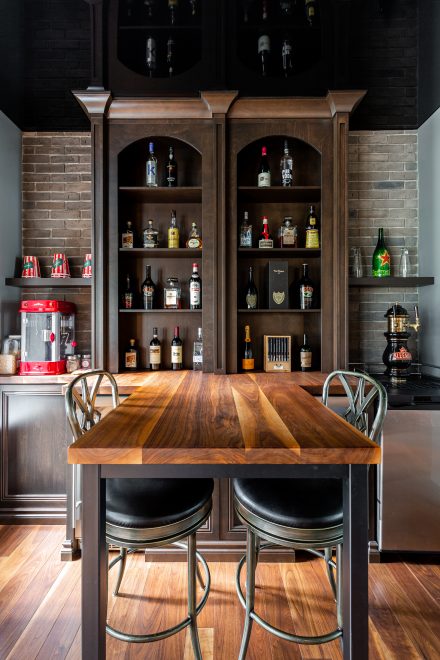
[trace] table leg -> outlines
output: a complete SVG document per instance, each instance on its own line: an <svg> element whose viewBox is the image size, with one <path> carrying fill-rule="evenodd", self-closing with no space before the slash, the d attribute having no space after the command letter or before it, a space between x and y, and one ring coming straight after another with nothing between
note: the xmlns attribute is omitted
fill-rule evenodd
<svg viewBox="0 0 440 660"><path fill-rule="evenodd" d="M82 660L104 660L106 656L106 636L107 594L107 563L105 533L105 479L101 479L101 465L83 465L83 492L82 525L83 546L82 553L82 596L81 601L82 623Z"/></svg>
<svg viewBox="0 0 440 660"><path fill-rule="evenodd" d="M348 465L348 475L343 479L343 504L344 534L343 561L343 660L368 660L368 494L367 465Z"/></svg>

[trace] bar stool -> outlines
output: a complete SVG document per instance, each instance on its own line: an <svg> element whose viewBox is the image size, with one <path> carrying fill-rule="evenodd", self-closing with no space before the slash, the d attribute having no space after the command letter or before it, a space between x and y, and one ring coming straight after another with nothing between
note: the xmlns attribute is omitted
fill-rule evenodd
<svg viewBox="0 0 440 660"><path fill-rule="evenodd" d="M128 634L107 624L106 632L121 641L147 643L165 639L189 626L194 656L198 659L202 659L197 626L197 616L206 603L210 588L210 573L206 561L196 549L196 532L207 519L211 511L212 505L213 479L131 479L106 479L106 542L120 547L119 555L109 563L109 570L119 562L119 570L113 595L118 595L126 564L127 555L137 550L173 544L187 550L188 580L188 616L173 627L158 632L145 634ZM103 378L107 379L110 384L113 408L119 405L119 395L116 381L111 374L101 370L92 370L77 376L68 386L65 397L66 411L75 441L101 420L101 413L96 406L96 400ZM200 600L196 604L196 575L204 590ZM198 568L197 560L202 564L205 576L204 584ZM187 539L187 543L182 543L182 539Z"/></svg>
<svg viewBox="0 0 440 660"><path fill-rule="evenodd" d="M254 620L266 630L283 639L301 644L320 644L329 642L343 636L342 603L343 496L341 480L337 479L298 478L294 479L235 479L233 483L235 509L240 519L247 529L247 548L237 567L236 586L238 597L246 613L239 660L245 659ZM306 550L326 561L327 574L337 606L337 628L320 636L301 636L276 628L255 612L255 573L260 549L277 546ZM339 379L343 386L349 405L343 415L346 420L376 442L380 440L387 406L387 395L383 386L365 373L338 370L327 377L323 387L322 402L328 406L329 386L334 379ZM246 579L246 597L242 592L240 581L241 572L245 562L247 566ZM333 548L336 548L336 563L333 559ZM269 542L261 544L261 538Z"/></svg>

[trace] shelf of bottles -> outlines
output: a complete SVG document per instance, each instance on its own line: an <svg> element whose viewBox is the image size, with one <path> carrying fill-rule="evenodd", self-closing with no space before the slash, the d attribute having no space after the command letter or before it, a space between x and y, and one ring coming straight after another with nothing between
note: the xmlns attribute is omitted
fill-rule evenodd
<svg viewBox="0 0 440 660"><path fill-rule="evenodd" d="M120 370L135 369L131 364L135 361L137 370L156 368L166 369L192 368L195 342L200 348L202 339L198 340L202 327L203 235L202 220L201 155L188 144L169 138L146 138L127 147L119 156L119 292L119 328ZM180 350L172 352L172 342L176 335L177 327ZM160 362L152 362L150 343L154 340L154 360L157 360L159 346Z"/></svg>
<svg viewBox="0 0 440 660"><path fill-rule="evenodd" d="M117 49L118 59L131 71L150 78L173 78L192 68L201 60L202 44L202 0L120 0L118 22L118 45Z"/></svg>
<svg viewBox="0 0 440 660"><path fill-rule="evenodd" d="M249 145L238 154L237 221L238 234L237 251L237 339L238 345L237 368L240 372L243 368L245 327L249 326L255 370L264 368L264 336L290 336L290 363L293 370L301 369L301 346L307 346L307 366L312 353L311 365L303 368L320 369L321 312L320 307L321 246L320 238L321 182L321 164L318 152L302 141L284 136L268 136Z"/></svg>

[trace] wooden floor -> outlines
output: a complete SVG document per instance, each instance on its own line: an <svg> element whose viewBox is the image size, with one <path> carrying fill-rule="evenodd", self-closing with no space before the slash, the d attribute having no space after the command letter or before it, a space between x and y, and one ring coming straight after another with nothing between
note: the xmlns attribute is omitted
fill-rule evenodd
<svg viewBox="0 0 440 660"><path fill-rule="evenodd" d="M59 557L64 528L44 526L0 526L0 658L19 660L80 659L80 580L81 562L62 563ZM370 658L386 660L440 659L440 566L435 564L403 563L370 565ZM313 559L293 564L259 564L256 581L266 586L257 593L257 610L275 625L288 627L300 634L317 634L335 626L334 605L321 561ZM171 625L185 614L185 564L157 563L146 564L140 554L129 558L120 596L109 600L109 617L112 624L134 632L141 632ZM211 563L212 587L207 605L199 617L199 627L204 660L232 660L237 657L240 642L243 614L235 593L234 581L235 565L230 563ZM275 638L254 624L248 656L249 660L292 660L304 658L336 659L341 657L338 641L319 647L298 646ZM190 660L192 656L187 632L183 631L172 638L151 645L129 645L107 637L108 658L140 658L172 660Z"/></svg>

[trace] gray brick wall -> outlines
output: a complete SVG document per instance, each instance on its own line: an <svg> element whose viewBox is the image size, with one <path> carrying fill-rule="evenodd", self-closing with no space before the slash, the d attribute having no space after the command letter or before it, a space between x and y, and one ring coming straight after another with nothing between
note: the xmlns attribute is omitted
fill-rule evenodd
<svg viewBox="0 0 440 660"><path fill-rule="evenodd" d="M60 132L24 132L22 140L22 229L22 253L39 257L42 277L49 277L53 253L58 252L66 253L72 277L80 277L85 254L91 252L91 149L89 132L64 133ZM23 297L40 299L49 298L72 301L77 307L77 334L78 350L83 353L89 350L91 345L91 299L89 290L75 288L58 291L36 290L24 291Z"/></svg>
<svg viewBox="0 0 440 660"><path fill-rule="evenodd" d="M408 246L413 275L418 275L418 193L417 130L397 130L393 131L351 131L349 137L349 247L360 246L363 258L364 275L370 275L372 256L377 240L378 227L383 227L387 246L391 254L391 265L392 275L398 275L400 247ZM381 289L355 288L350 290L349 300L350 322L350 362L381 363L385 342L386 320L383 315L394 302L398 302L412 312L414 304L418 302L418 290L414 288L387 288ZM414 336L410 343L413 356L417 360L417 342Z"/></svg>

